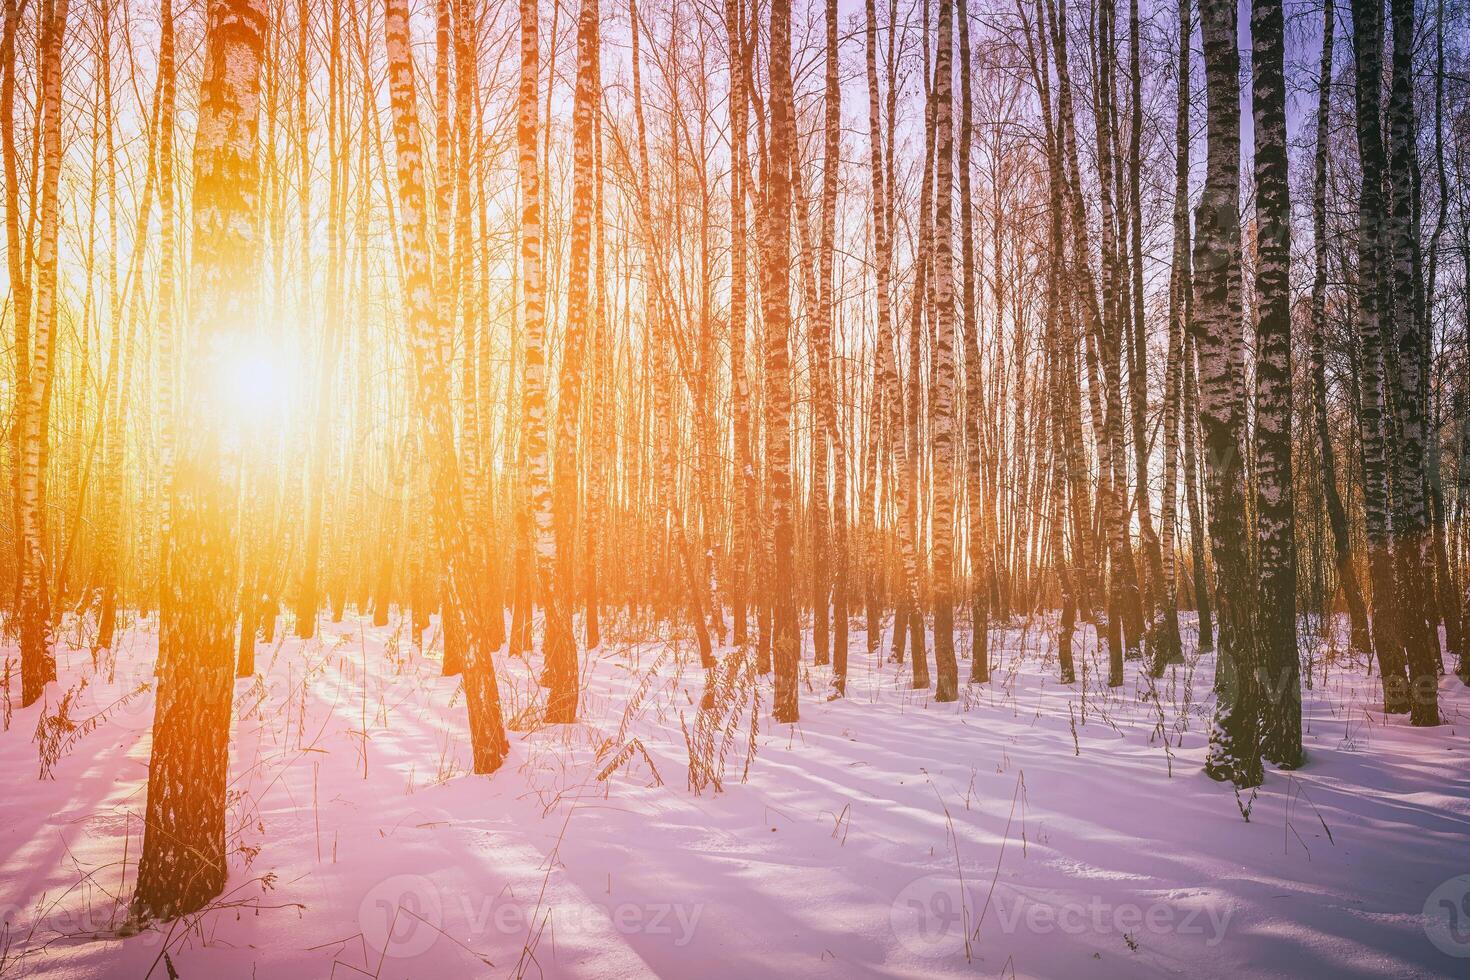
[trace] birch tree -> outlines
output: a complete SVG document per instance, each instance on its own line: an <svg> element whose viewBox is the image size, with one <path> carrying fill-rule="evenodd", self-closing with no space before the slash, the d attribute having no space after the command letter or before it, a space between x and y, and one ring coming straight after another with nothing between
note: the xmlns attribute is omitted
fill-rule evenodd
<svg viewBox="0 0 1470 980"><path fill-rule="evenodd" d="M936 374L933 380L933 438L934 468L933 539L932 553L935 624L936 702L954 701L959 696L953 633L953 583L955 452L956 435L954 397L956 381L956 355L953 250L953 123L952 88L953 7L950 0L939 0L935 70L936 180L935 188L934 265L936 320L935 353Z"/></svg>
<svg viewBox="0 0 1470 980"><path fill-rule="evenodd" d="M1199 418L1204 439L1211 548L1220 585L1217 595L1220 626L1216 680L1217 701L1206 766L1211 778L1231 780L1241 789L1261 782L1260 705L1253 634L1255 615L1243 503L1238 488L1244 484L1244 336L1239 300L1241 235L1239 217L1240 151L1239 52L1235 6L1227 0L1200 0L1207 92L1207 147L1205 187L1196 211L1194 254L1195 316L1193 324L1198 346L1200 378Z"/></svg>
<svg viewBox="0 0 1470 980"><path fill-rule="evenodd" d="M192 436L180 444L170 492L173 561L167 567L168 602L163 607L160 646L167 651L158 680L143 839L132 909L140 917L169 919L197 911L222 891L226 878L225 811L234 650L236 532L234 471L239 452L217 387L200 384L184 391L180 414ZM195 140L191 285L193 318L183 358L193 377L215 377L232 340L251 331L256 307L259 242L257 238L257 113L267 13L263 0L219 0L210 10Z"/></svg>
<svg viewBox="0 0 1470 980"><path fill-rule="evenodd" d="M1263 700L1262 741L1265 756L1284 767L1295 767L1301 763L1301 690L1297 636L1295 515L1292 488L1292 388L1290 260L1292 243L1287 151L1286 84L1284 70L1284 15L1281 0L1253 0L1251 17L1254 174L1256 189L1256 390L1255 394L1256 526L1259 569L1258 621L1254 631L1268 696Z"/></svg>
<svg viewBox="0 0 1470 980"><path fill-rule="evenodd" d="M425 160L419 136L405 0L387 0L385 28L389 68L388 77L395 149L398 205L403 251L403 298L415 373L415 414L427 458L431 495L429 507L436 549L443 566L447 597L443 614L454 620L464 639L464 684L475 773L492 773L503 763L507 749L485 609L474 600L476 570L485 566L480 540L467 534L461 468L456 447L450 389L452 343L450 325L439 317L434 305L434 278L428 217Z"/></svg>
<svg viewBox="0 0 1470 980"><path fill-rule="evenodd" d="M790 375L791 159L796 137L791 71L791 0L772 0L769 18L769 56L771 137L765 183L762 253L764 272L761 294L764 318L765 447L771 504L769 597L773 617L772 660L776 671L774 718L784 724L798 721L797 671L801 644L793 576L794 536Z"/></svg>
<svg viewBox="0 0 1470 980"><path fill-rule="evenodd" d="M62 164L62 57L69 10L68 0L55 0L41 24L40 97L39 101L41 174L38 206L40 226L35 246L34 310L31 318L17 317L17 387L21 401L16 422L19 429L19 537L21 544L19 622L23 706L32 704L43 694L46 683L56 678L45 540L46 489L44 467L48 451L50 405L58 305L59 195Z"/></svg>
<svg viewBox="0 0 1470 980"><path fill-rule="evenodd" d="M1384 415L1384 348L1390 295L1386 287L1384 227L1385 149L1382 131L1382 74L1383 18L1381 0L1353 0L1356 113L1356 129L1361 175L1358 203L1357 305L1360 343L1359 391L1364 519L1373 596L1372 637L1384 693L1384 711L1391 713L1408 712L1408 677L1395 600L1397 583L1391 550L1386 463L1386 421Z"/></svg>

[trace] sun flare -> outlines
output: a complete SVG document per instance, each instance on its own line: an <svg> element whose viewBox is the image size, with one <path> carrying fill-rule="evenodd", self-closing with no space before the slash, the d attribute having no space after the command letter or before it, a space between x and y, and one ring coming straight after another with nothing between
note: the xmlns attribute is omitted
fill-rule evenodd
<svg viewBox="0 0 1470 980"><path fill-rule="evenodd" d="M232 337L222 344L214 359L210 379L213 390L211 394L223 421L230 424L251 427L276 426L287 420L294 414L299 393L295 354L287 345L273 343L262 337Z"/></svg>

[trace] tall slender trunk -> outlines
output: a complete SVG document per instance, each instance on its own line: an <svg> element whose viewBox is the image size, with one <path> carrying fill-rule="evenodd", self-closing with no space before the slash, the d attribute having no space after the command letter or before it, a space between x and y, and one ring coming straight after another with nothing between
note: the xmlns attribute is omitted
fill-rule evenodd
<svg viewBox="0 0 1470 980"><path fill-rule="evenodd" d="M1281 0L1253 0L1251 10L1254 171L1256 190L1256 390L1255 394L1256 518L1259 584L1255 638L1269 696L1263 700L1262 745L1266 757L1285 767L1294 768L1302 762L1301 686L1296 624L1296 578L1297 564L1292 476L1292 386L1290 269L1291 225L1287 149L1286 88L1284 69L1284 14Z"/></svg>
<svg viewBox="0 0 1470 980"><path fill-rule="evenodd" d="M833 661L832 690L838 696L844 694L848 655L847 588L847 468L844 441L838 417L834 370L835 259L838 181L840 162L841 93L839 83L838 16L836 0L825 0L826 51L824 106L824 153L821 198L821 236L819 250L819 305L813 327L817 359L816 404L819 415L818 427L826 438L813 441L832 457L833 488L829 522L832 566L831 608ZM818 617L826 619L826 585L819 574L817 581ZM825 487L818 485L817 494L825 496Z"/></svg>
<svg viewBox="0 0 1470 980"><path fill-rule="evenodd" d="M296 636L306 638L313 637L322 596L321 569L329 460L333 454L332 421L338 407L333 393L343 345L342 325L343 217L345 210L344 152L339 131L341 112L339 89L341 72L341 3L330 4L326 58L328 96L327 117L327 169L325 310L316 362L315 407L309 444L310 457L305 490L306 523L301 575L296 604Z"/></svg>
<svg viewBox="0 0 1470 980"><path fill-rule="evenodd" d="M429 508L434 540L446 584L445 618L456 621L464 639L464 684L475 773L491 773L500 767L508 750L502 719L486 609L475 598L475 576L485 564L483 537L468 535L462 472L456 450L450 386L452 367L452 330L435 310L424 157L418 130L406 0L387 0L385 23L393 129L396 150L398 203L401 215L405 312L414 362L416 417L429 462Z"/></svg>
<svg viewBox="0 0 1470 980"><path fill-rule="evenodd" d="M860 522L867 537L866 600L868 615L867 647L871 654L881 648L880 596L885 541L879 529L878 484L878 448L882 443L886 409L889 440L902 439L902 406L898 391L890 275L891 251L883 143L877 58L878 42L876 0L866 0L866 66L868 94L871 217L873 230L876 319L874 389L870 395L869 442ZM895 619L895 639L905 624ZM901 527L900 536L908 532Z"/></svg>
<svg viewBox="0 0 1470 980"><path fill-rule="evenodd" d="M615 424L612 408L613 374L613 340L607 307L608 282L605 227L601 113L597 111L600 100L601 77L600 46L594 46L592 76L594 95L590 137L592 144L592 224L591 263L594 273L592 287L594 294L588 349L593 352L589 367L593 385L591 403L583 415L584 422L583 437L588 458L583 467L588 476L587 513L584 519L585 554L584 561L585 615L584 624L585 640L589 650L597 648L602 640L600 623L602 599L598 570L608 517L607 489L609 481L607 470L613 459L613 435Z"/></svg>
<svg viewBox="0 0 1470 980"><path fill-rule="evenodd" d="M1407 658L1411 723L1416 726L1439 725L1437 679L1442 666L1435 595L1430 510L1427 489L1426 414L1427 343L1420 290L1422 282L1419 224L1415 199L1418 166L1413 71L1416 20L1414 0L1390 0L1392 27L1392 57L1387 119L1389 131L1388 198L1385 250L1390 257L1388 319L1382 324L1386 343L1392 336L1396 376L1385 375L1385 385L1393 394L1398 440L1397 481L1394 486L1391 537L1397 574L1401 637Z"/></svg>
<svg viewBox="0 0 1470 980"><path fill-rule="evenodd" d="M926 71L927 88L923 174L919 192L920 210L914 263L914 282L910 296L908 342L909 367L907 388L900 395L896 366L894 372L894 433L902 433L903 451L897 481L903 587L894 625L894 660L902 660L906 635L914 689L927 688L930 684L925 637L925 618L920 592L922 537L921 512L921 443L920 412L922 327L929 286L927 277L933 245L932 223L933 203L936 86L929 84Z"/></svg>
<svg viewBox="0 0 1470 980"><path fill-rule="evenodd" d="M1153 599L1147 638L1153 644L1152 656L1154 663L1182 663L1177 604L1172 586L1172 576L1165 571L1160 535L1153 522L1149 470L1149 441L1147 435L1147 337L1145 329L1143 268L1144 264L1141 138L1143 129L1143 100L1139 0L1129 0L1129 67L1131 116L1129 130L1128 173L1131 297L1130 396L1134 459L1138 486L1136 501L1142 548L1148 572L1148 595Z"/></svg>
<svg viewBox="0 0 1470 980"><path fill-rule="evenodd" d="M1071 235L1071 291L1083 317L1083 346L1089 353L1090 394L1093 422L1098 442L1099 477L1098 500L1109 560L1106 632L1109 656L1109 685L1116 686L1123 683L1125 609L1134 609L1137 603L1129 601L1127 582L1133 581L1132 599L1137 599L1136 580L1129 578L1132 561L1121 489L1123 452L1121 418L1121 394L1115 345L1103 343L1110 329L1105 322L1104 305L1112 302L1104 285L1104 304L1099 303L1091 261L1091 248L1082 188L1067 41L1066 3L1058 2L1050 18L1058 85L1059 126L1067 179L1069 224ZM1112 235L1111 205L1104 207L1103 228L1104 284L1108 283ZM1112 181L1110 167L1102 176L1100 187L1105 200L1111 201ZM1098 358L1112 365L1100 370L1092 361L1090 352L1095 348L1100 356L1105 345L1109 356ZM1106 135L1099 142L1099 161L1111 161ZM1099 388L1105 389L1106 403L1099 399Z"/></svg>
<svg viewBox="0 0 1470 980"><path fill-rule="evenodd" d="M183 391L181 420L189 426L190 438L181 442L172 488L174 552L180 559L169 566L160 645L172 651L158 681L142 850L133 904L138 914L167 919L197 911L222 891L226 878L225 810L234 654L237 442L228 436L232 421L216 387L200 384ZM193 320L184 354L190 377L212 377L232 340L252 332L256 316L257 242L257 110L267 17L264 0L217 0L210 9L194 154L192 301Z"/></svg>
<svg viewBox="0 0 1470 980"><path fill-rule="evenodd" d="M157 418L159 510L157 585L160 613L168 599L168 579L173 546L173 495L168 491L173 478L178 408L177 374L176 277L177 236L174 133L176 102L175 28L171 0L163 0L160 18L160 94L158 127L160 227L159 264L154 335L157 348ZM165 667L173 650L160 639L158 667Z"/></svg>
<svg viewBox="0 0 1470 980"><path fill-rule="evenodd" d="M1349 614L1351 644L1354 649L1371 653L1372 645L1368 619L1352 556L1347 513L1337 482L1335 452L1329 435L1325 345L1327 274L1327 197L1330 127L1331 91L1336 21L1335 0L1326 0L1323 15L1322 47L1318 83L1318 117L1313 164L1313 276L1310 296L1308 366L1312 386L1313 432L1319 456L1324 503L1332 537L1338 584Z"/></svg>
<svg viewBox="0 0 1470 980"><path fill-rule="evenodd" d="M1173 214L1173 243L1169 289L1169 333L1164 398L1164 482L1161 511L1160 562L1163 579L1160 585L1174 610L1174 628L1177 641L1177 582L1175 548L1177 503L1179 476L1179 429L1184 360L1191 305L1190 231L1189 214L1191 55L1191 0L1178 0L1178 64L1175 141L1175 180ZM1164 667L1171 658L1157 651L1152 666L1154 676L1162 676ZM1182 661L1182 652L1175 646L1174 657Z"/></svg>
<svg viewBox="0 0 1470 980"><path fill-rule="evenodd" d="M453 137L450 119L451 91L451 66L452 0L434 0L435 52L433 95L434 139L433 178L433 250L432 265L435 277L434 310L441 329L453 333L456 280L453 275L452 230L454 214L453 189ZM463 670L465 641L462 624L443 612L450 602L442 593L449 587L441 574L439 601L441 611L442 675L455 676ZM465 478L473 475L472 448L467 445L462 455Z"/></svg>
<svg viewBox="0 0 1470 980"><path fill-rule="evenodd" d="M730 515L731 531L729 590L731 595L734 643L738 646L746 645L752 562L750 524L756 517L756 467L751 455L751 394L747 365L747 282L748 264L746 199L748 182L747 135L747 106L744 26L741 0L726 0L725 5L730 80L729 105L731 142L730 192L730 356L734 474Z"/></svg>
<svg viewBox="0 0 1470 980"><path fill-rule="evenodd" d="M769 53L771 137L766 177L765 232L762 254L765 275L761 293L764 313L765 445L771 503L771 553L769 591L773 619L772 654L775 671L775 720L790 724L798 720L798 677L800 639L794 584L794 523L793 519L790 348L791 155L795 152L796 133L791 74L791 0L771 0Z"/></svg>
<svg viewBox="0 0 1470 980"><path fill-rule="evenodd" d="M10 425L11 460L20 461L26 408L24 394L27 390L30 365L30 339L31 295L29 269L29 243L21 225L20 175L21 171L15 132L15 92L17 71L16 38L20 29L23 7L14 0L5 0L3 33L0 37L0 151L3 155L6 249L15 339L13 349L16 392L23 396L15 398L14 417ZM14 535L16 574L13 609L18 613L26 562L26 541L23 532ZM11 464L13 527L21 529L22 467Z"/></svg>
<svg viewBox="0 0 1470 980"><path fill-rule="evenodd" d="M1217 701L1205 771L1215 779L1230 779L1240 788L1258 785L1263 777L1259 739L1260 704L1253 639L1255 584L1251 581L1244 509L1240 488L1244 486L1244 338L1239 306L1240 252L1239 188L1240 182L1240 108L1237 15L1233 0L1200 0L1208 99L1206 183L1196 214L1194 265L1196 295L1195 326L1200 362L1200 419L1206 451L1206 487L1209 499L1211 546L1221 586L1217 595L1221 624L1216 683Z"/></svg>
<svg viewBox="0 0 1470 980"><path fill-rule="evenodd" d="M1211 599L1212 591L1206 564L1205 515L1199 473L1199 387L1197 381L1197 356L1192 299L1194 292L1191 273L1190 309L1186 316L1183 350L1183 374L1181 386L1185 498L1189 511L1191 562L1198 626L1198 645L1200 650L1207 651L1214 649L1214 607Z"/></svg>
<svg viewBox="0 0 1470 980"><path fill-rule="evenodd" d="M1464 659L1466 638L1464 618L1460 598L1456 595L1455 576L1451 568L1454 537L1445 500L1440 414L1434 411L1430 424L1429 447L1430 482L1438 604L1444 620L1447 652L1460 664ZM1442 240L1448 224L1450 190L1446 167L1445 140L1445 0L1435 0L1434 131L1433 140L1438 203L1434 227L1430 236L1425 292L1428 298L1425 316L1437 292ZM1462 417L1464 392L1462 385L1460 411L1452 413L1457 417ZM1424 331L1426 344L1430 339L1432 328L1426 324ZM1429 369L1426 365L1426 382Z"/></svg>
<svg viewBox="0 0 1470 980"><path fill-rule="evenodd" d="M535 0L520 0L520 71L517 136L518 160L520 259L523 294L523 377L521 399L523 449L526 467L525 512L522 519L531 526L527 538L533 546L536 589L550 617L550 605L554 600L555 539L547 441L547 370L542 212L539 159L539 7ZM548 644L542 640L547 657L547 682L564 683L564 659L561 643Z"/></svg>
<svg viewBox="0 0 1470 980"><path fill-rule="evenodd" d="M1063 231L1064 210L1057 128L1052 106L1050 53L1044 4L1037 0L1035 36L1024 6L1017 7L1025 32L1027 61L1040 102L1047 171L1048 250L1044 299L1043 351L1046 381L1043 389L1047 407L1047 430L1051 481L1047 498L1047 546L1050 550L1050 562L1056 574L1061 605L1057 641L1060 681L1068 684L1076 682L1073 648L1077 610L1075 583L1067 557L1066 532L1068 513L1068 401L1066 393L1068 374L1063 334L1064 315L1061 306L1061 290L1064 273L1065 241ZM978 478L971 478L972 488L978 484Z"/></svg>
<svg viewBox="0 0 1470 980"><path fill-rule="evenodd" d="M40 75L40 113L41 174L39 204L40 229L35 252L35 303L27 365L17 392L25 404L20 415L20 533L23 544L20 585L19 622L23 707L39 699L47 682L56 679L48 589L45 532L46 485L45 475L56 328L59 303L59 191L62 162L62 56L69 11L69 0L55 0L48 15L43 18Z"/></svg>
<svg viewBox="0 0 1470 980"><path fill-rule="evenodd" d="M932 382L932 425L933 477L932 550L936 702L954 701L958 696L958 679L953 637L953 583L955 455L956 430L954 401L956 370L953 247L953 131L952 84L953 0L939 0L935 87L936 165L934 240L933 260L936 314L934 358L936 369Z"/></svg>
<svg viewBox="0 0 1470 980"><path fill-rule="evenodd" d="M453 259L449 270L460 307L458 336L465 353L461 387L461 412L466 442L464 476L465 509L471 525L466 532L474 542L473 553L477 561L471 577L473 601L482 606L486 629L484 642L489 649L499 649L504 639L504 623L494 579L494 562L489 553L492 536L493 509L489 490L491 423L484 403L489 385L489 331L483 319L488 315L486 254L478 249L481 265L476 283L476 245L473 232L476 198L483 209L481 125L475 94L479 83L476 5L472 0L454 0L453 21L455 136ZM446 670L453 666L462 671L464 663L450 665L446 647Z"/></svg>
<svg viewBox="0 0 1470 980"><path fill-rule="evenodd" d="M965 482L967 502L967 536L971 606L971 682L984 683L989 680L990 557L986 532L986 512L995 508L996 501L982 499L981 416L983 401L979 322L977 314L977 275L971 173L971 155L973 136L973 86L971 76L971 51L967 0L959 0L957 7L960 45L961 123L958 151L962 285L963 362L965 385L964 437L965 441ZM1050 132L1049 92L1038 73L1038 83ZM1055 147L1048 142L1049 162ZM1062 656L1070 658L1070 648Z"/></svg>
<svg viewBox="0 0 1470 980"><path fill-rule="evenodd" d="M1116 0L1102 0L1098 9L1097 40L1099 71L1095 129L1101 209L1101 279L1102 307L1096 335L1104 390L1104 451L1103 475L1108 489L1104 517L1110 544L1109 589L1114 611L1109 620L1110 650L1109 687L1123 684L1123 664L1119 658L1120 646L1110 639L1120 629L1130 658L1140 656L1143 635L1142 598L1130 539L1122 364L1124 340L1131 328L1123 221L1126 204L1122 191L1123 169L1118 152L1115 76L1116 59Z"/></svg>
<svg viewBox="0 0 1470 980"><path fill-rule="evenodd" d="M556 538L556 579L548 608L546 643L547 665L551 686L546 714L548 722L567 723L575 720L578 695L577 654L571 614L576 585L575 546L575 520L579 486L577 440L583 382L583 367L590 314L590 270L593 209L597 203L594 192L594 116L600 104L599 7L597 0L582 0L578 21L578 62L573 121L573 180L567 315L558 388L554 515Z"/></svg>
<svg viewBox="0 0 1470 980"><path fill-rule="evenodd" d="M1386 459L1389 419L1385 419L1384 390L1386 323L1391 317L1386 286L1385 191L1386 165L1381 120L1383 17L1381 0L1353 0L1355 79L1357 110L1356 129L1361 169L1357 277L1357 301L1360 342L1360 423L1364 514L1373 597L1372 637L1383 683L1385 712L1408 712L1408 675L1397 607L1398 600L1389 526L1388 477Z"/></svg>

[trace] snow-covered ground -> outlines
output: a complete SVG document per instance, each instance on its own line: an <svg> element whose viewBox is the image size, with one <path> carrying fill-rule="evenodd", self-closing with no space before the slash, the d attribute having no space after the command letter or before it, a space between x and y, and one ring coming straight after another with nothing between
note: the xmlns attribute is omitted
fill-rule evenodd
<svg viewBox="0 0 1470 980"><path fill-rule="evenodd" d="M582 724L539 731L531 721L541 691L523 661L499 658L513 753L499 774L470 776L463 697L399 624L380 629L351 617L307 644L291 638L259 651L260 679L237 682L229 796L231 882L216 906L187 920L124 937L144 805L156 623L140 622L122 636L115 666L96 673L74 628L58 646L60 677L43 706L15 710L0 741L0 976L269 978L919 976L1470 976L1470 876L1470 820L1470 693L1450 675L1440 685L1446 725L1422 731L1379 712L1377 683L1364 667L1317 650L1305 708L1308 767L1296 773L1271 771L1258 793L1242 797L1201 774L1214 661L1196 655L1155 686L1130 662L1126 686L1107 690L1105 658L1087 633L1078 685L1058 684L1048 623L995 631L995 678L946 706L908 688L907 669L869 656L857 630L847 699L826 702L827 668L803 667L801 724L772 723L769 685L729 663L717 672L714 710L699 711L706 678L690 645L619 631L586 659ZM57 755L41 779L43 745Z"/></svg>

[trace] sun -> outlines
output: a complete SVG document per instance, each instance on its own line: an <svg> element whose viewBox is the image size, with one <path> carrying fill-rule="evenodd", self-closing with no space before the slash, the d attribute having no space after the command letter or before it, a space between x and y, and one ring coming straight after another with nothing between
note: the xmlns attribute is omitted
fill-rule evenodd
<svg viewBox="0 0 1470 980"><path fill-rule="evenodd" d="M249 336L228 338L220 344L214 355L210 379L213 386L212 399L225 424L249 429L272 428L283 423L294 411L299 394L297 379L299 361L285 345L270 343L265 338Z"/></svg>

